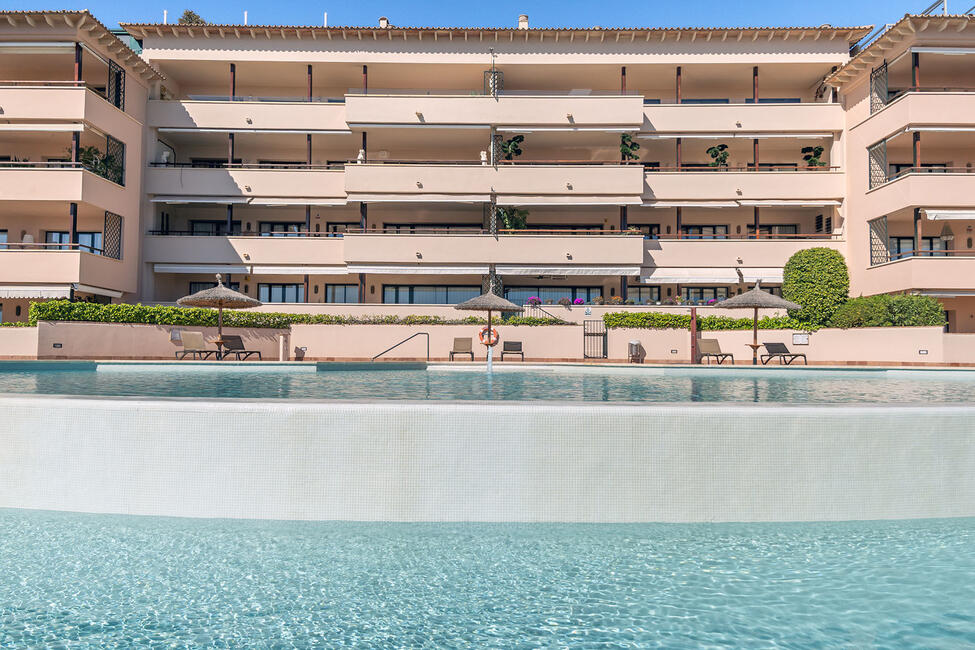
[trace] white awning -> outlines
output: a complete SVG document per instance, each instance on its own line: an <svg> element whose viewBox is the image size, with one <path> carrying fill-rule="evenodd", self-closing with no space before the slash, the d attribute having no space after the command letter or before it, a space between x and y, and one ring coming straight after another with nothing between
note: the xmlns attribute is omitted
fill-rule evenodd
<svg viewBox="0 0 975 650"><path fill-rule="evenodd" d="M249 204L255 206L273 207L296 206L346 206L346 199L300 198L255 198L250 200Z"/></svg>
<svg viewBox="0 0 975 650"><path fill-rule="evenodd" d="M923 211L928 219L933 220L975 220L975 210L931 209L924 209Z"/></svg>
<svg viewBox="0 0 975 650"><path fill-rule="evenodd" d="M640 279L641 283L658 284L736 284L743 280L746 284L753 284L759 280L773 284L780 284L783 279L783 268L764 268L758 267L740 268L743 278L740 279L735 267L654 267L645 269Z"/></svg>
<svg viewBox="0 0 975 650"><path fill-rule="evenodd" d="M737 205L744 206L767 207L821 207L840 206L842 201L834 200L739 200Z"/></svg>
<svg viewBox="0 0 975 650"><path fill-rule="evenodd" d="M946 298L969 297L975 296L975 290L967 290L961 289L959 290L924 290L912 292L915 295L921 295L939 298Z"/></svg>
<svg viewBox="0 0 975 650"><path fill-rule="evenodd" d="M943 47L914 47L910 48L910 52L923 53L927 53L947 55L964 55L975 54L975 48Z"/></svg>
<svg viewBox="0 0 975 650"><path fill-rule="evenodd" d="M158 132L175 133L197 133L246 134L250 133L257 134L351 134L351 130L315 129L237 129L215 128L193 128L163 127L157 129Z"/></svg>
<svg viewBox="0 0 975 650"><path fill-rule="evenodd" d="M608 132L612 133L617 132L633 132L640 128L640 124L633 124L633 126L625 127L600 127L596 126L584 127L565 126L547 127L500 127L495 130L500 133L513 133L530 134L533 132Z"/></svg>
<svg viewBox="0 0 975 650"><path fill-rule="evenodd" d="M431 202L454 203L477 203L490 202L491 198L489 194L454 195L448 194L424 194L406 195L384 194L364 194L348 193L347 202L388 203L424 203Z"/></svg>
<svg viewBox="0 0 975 650"><path fill-rule="evenodd" d="M219 273L242 274L248 274L250 271L250 267L242 265L172 264L154 264L153 269L155 273L198 274L214 274Z"/></svg>
<svg viewBox="0 0 975 650"><path fill-rule="evenodd" d="M299 266L254 265L250 274L258 275L344 275L350 272L346 266L317 266L313 265Z"/></svg>
<svg viewBox="0 0 975 650"><path fill-rule="evenodd" d="M73 54L75 50L75 44L72 42L43 41L32 42L24 41L5 41L0 43L0 53L7 54L21 53L34 54Z"/></svg>
<svg viewBox="0 0 975 650"><path fill-rule="evenodd" d="M243 204L247 203L252 199L242 196L193 196L171 195L158 195L149 200L153 203L180 204L199 204L203 203L222 204Z"/></svg>
<svg viewBox="0 0 975 650"><path fill-rule="evenodd" d="M382 265L360 264L348 264L348 273L379 274L414 274L445 275L483 275L489 273L488 264L480 265L450 266L414 265Z"/></svg>
<svg viewBox="0 0 975 650"><path fill-rule="evenodd" d="M606 275L617 276L639 276L642 268L636 265L632 266L594 266L572 265L539 265L535 266L513 265L499 265L495 267L497 275L519 275L526 276L551 275L602 276Z"/></svg>
<svg viewBox="0 0 975 650"><path fill-rule="evenodd" d="M73 286L76 291L109 297L112 298L120 298L123 292L77 283L76 282Z"/></svg>
<svg viewBox="0 0 975 650"><path fill-rule="evenodd" d="M84 125L77 123L62 123L58 124L38 123L6 123L0 125L0 131L37 132L80 132L84 131Z"/></svg>
<svg viewBox="0 0 975 650"><path fill-rule="evenodd" d="M71 292L71 285L0 285L0 298L8 299L27 298L49 299L70 298Z"/></svg>
<svg viewBox="0 0 975 650"><path fill-rule="evenodd" d="M609 206L634 205L638 206L642 204L642 200L639 196L617 195L594 195L568 196L557 196L541 198L534 195L506 195L497 197L496 204L502 206Z"/></svg>
<svg viewBox="0 0 975 650"><path fill-rule="evenodd" d="M687 207L708 208L735 208L740 206L736 201L648 201L641 204L645 207L660 208Z"/></svg>
<svg viewBox="0 0 975 650"><path fill-rule="evenodd" d="M975 127L953 126L945 126L941 127L935 126L909 126L904 129L904 132L971 132L975 131Z"/></svg>
<svg viewBox="0 0 975 650"><path fill-rule="evenodd" d="M746 133L742 132L697 132L693 133L641 133L636 136L640 139L712 139L719 138L742 139L759 139L780 138L803 139L814 139L831 138L834 134L819 132L809 133L775 132Z"/></svg>

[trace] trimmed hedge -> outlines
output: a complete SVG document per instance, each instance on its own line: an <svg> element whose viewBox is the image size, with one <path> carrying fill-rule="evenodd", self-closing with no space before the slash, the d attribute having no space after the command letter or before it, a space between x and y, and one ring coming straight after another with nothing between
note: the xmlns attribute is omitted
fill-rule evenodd
<svg viewBox="0 0 975 650"><path fill-rule="evenodd" d="M821 247L815 247L798 251L790 257L783 269L782 295L786 299L801 305L802 309L789 312L791 316L804 323L816 326L825 326L836 311L848 299L849 289L849 273L844 257L837 250Z"/></svg>
<svg viewBox="0 0 975 650"><path fill-rule="evenodd" d="M604 314L603 319L607 329L627 328L644 329L690 329L690 314L680 314L653 312L613 312ZM723 316L704 316L697 319L699 331L744 330L751 330L753 326L753 318L738 318ZM766 317L758 320L758 329L792 329L808 331L810 327L790 317Z"/></svg>
<svg viewBox="0 0 975 650"><path fill-rule="evenodd" d="M37 321L70 321L191 326L217 326L217 311L204 308L188 308L169 306L149 306L138 304L101 304L55 300L41 303L31 303L28 325L36 325ZM322 314L263 313L234 310L224 310L223 324L228 327L286 329L295 324L328 324L347 325L368 324L401 325L482 325L487 323L487 319L475 316L456 319L446 319L438 316L410 315L401 317L392 315L358 317ZM515 316L503 321L504 325L528 326L567 325L565 321L555 318L543 318ZM495 323L502 322L495 316Z"/></svg>
<svg viewBox="0 0 975 650"><path fill-rule="evenodd" d="M877 327L943 326L946 320L942 306L935 298L928 296L904 295L877 295L850 299L835 312L829 322L829 326L838 328Z"/></svg>

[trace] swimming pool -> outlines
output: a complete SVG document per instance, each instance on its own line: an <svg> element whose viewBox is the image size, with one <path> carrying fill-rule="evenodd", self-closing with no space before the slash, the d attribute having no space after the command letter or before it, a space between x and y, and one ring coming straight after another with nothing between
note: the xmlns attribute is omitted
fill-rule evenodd
<svg viewBox="0 0 975 650"><path fill-rule="evenodd" d="M0 648L30 648L53 643L82 646L293 647L659 647L969 647L975 644L975 519L814 524L628 525L425 524L272 522L175 519L0 510Z"/></svg>
<svg viewBox="0 0 975 650"><path fill-rule="evenodd" d="M596 367L575 365L503 366L488 377L483 366L458 366L399 363L379 364L275 364L28 362L0 362L0 393L19 393L88 396L119 396L265 400L456 400L683 403L772 403L776 404L879 403L947 404L975 401L975 371L963 370L733 368Z"/></svg>

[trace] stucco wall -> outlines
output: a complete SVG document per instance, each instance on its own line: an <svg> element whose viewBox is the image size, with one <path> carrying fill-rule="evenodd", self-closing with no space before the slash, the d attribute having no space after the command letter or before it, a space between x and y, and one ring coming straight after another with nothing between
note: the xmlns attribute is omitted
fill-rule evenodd
<svg viewBox="0 0 975 650"><path fill-rule="evenodd" d="M34 327L0 327L0 359L31 359L36 358L38 342L38 329Z"/></svg>

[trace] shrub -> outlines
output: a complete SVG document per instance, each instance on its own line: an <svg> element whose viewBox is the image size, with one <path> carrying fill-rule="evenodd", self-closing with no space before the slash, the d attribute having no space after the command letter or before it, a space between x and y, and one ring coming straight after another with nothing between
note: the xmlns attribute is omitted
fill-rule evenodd
<svg viewBox="0 0 975 650"><path fill-rule="evenodd" d="M849 273L843 256L833 249L818 247L798 251L789 259L784 268L784 278L782 288L783 297L800 305L801 309L790 312L790 316L804 323L814 326L824 326L829 322L835 311L848 299L849 285Z"/></svg>
<svg viewBox="0 0 975 650"><path fill-rule="evenodd" d="M929 296L903 295L876 295L850 299L835 312L829 323L831 327L843 328L870 327L941 326L945 325L945 316L941 305L937 300Z"/></svg>
<svg viewBox="0 0 975 650"><path fill-rule="evenodd" d="M890 303L891 320L893 326L945 326L946 318L942 305L934 298L930 296L912 295L895 295Z"/></svg>
<svg viewBox="0 0 975 650"><path fill-rule="evenodd" d="M838 328L875 327L890 326L891 322L889 304L891 300L890 296L884 295L877 295L851 299L839 307L834 313L829 322L829 326Z"/></svg>
<svg viewBox="0 0 975 650"><path fill-rule="evenodd" d="M649 329L690 329L691 315L659 312L611 312L602 316L607 329L626 328ZM702 331L743 330L751 330L753 326L753 318L737 318L725 316L705 316L698 318L698 329ZM759 329L809 329L796 320L788 317L764 317L758 323Z"/></svg>

